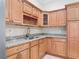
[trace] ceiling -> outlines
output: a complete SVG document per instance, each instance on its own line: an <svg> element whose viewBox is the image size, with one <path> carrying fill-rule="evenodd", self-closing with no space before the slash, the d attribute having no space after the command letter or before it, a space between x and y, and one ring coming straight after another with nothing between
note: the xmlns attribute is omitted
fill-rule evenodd
<svg viewBox="0 0 79 59"><path fill-rule="evenodd" d="M39 8L44 11L50 11L59 9L64 8L65 8L65 4L74 3L75 2L79 2L79 0L27 0Z"/></svg>

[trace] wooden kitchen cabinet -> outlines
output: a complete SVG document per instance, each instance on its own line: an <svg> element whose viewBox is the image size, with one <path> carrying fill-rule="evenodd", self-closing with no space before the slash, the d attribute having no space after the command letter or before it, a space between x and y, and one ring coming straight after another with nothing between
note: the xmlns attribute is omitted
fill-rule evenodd
<svg viewBox="0 0 79 59"><path fill-rule="evenodd" d="M79 43L79 42L77 38L68 38L68 55L70 58L79 59L79 45L78 47Z"/></svg>
<svg viewBox="0 0 79 59"><path fill-rule="evenodd" d="M49 26L65 26L66 24L66 10L64 9L60 9L62 10L59 10L47 13L49 14L48 23Z"/></svg>
<svg viewBox="0 0 79 59"><path fill-rule="evenodd" d="M79 33L79 28L78 24L79 26L79 21L69 21L68 24L67 28L68 30L68 56L72 58L79 59L78 55L79 57L79 45L78 47L79 43L79 35L78 37Z"/></svg>
<svg viewBox="0 0 79 59"><path fill-rule="evenodd" d="M42 11L39 11L39 15L37 24L39 25L37 26L43 26L43 15Z"/></svg>
<svg viewBox="0 0 79 59"><path fill-rule="evenodd" d="M48 24L50 26L57 26L57 21L56 16L56 12L51 12L49 13Z"/></svg>
<svg viewBox="0 0 79 59"><path fill-rule="evenodd" d="M66 43L65 39L55 38L49 38L48 41L48 48L47 53L54 55L65 56L66 56Z"/></svg>
<svg viewBox="0 0 79 59"><path fill-rule="evenodd" d="M76 37L74 38L79 38L79 28L78 24L79 26L79 21L68 21L67 30L68 28L68 37L74 37L72 38Z"/></svg>
<svg viewBox="0 0 79 59"><path fill-rule="evenodd" d="M45 55L47 51L47 39L46 38L44 39L39 40L39 59L42 59Z"/></svg>
<svg viewBox="0 0 79 59"><path fill-rule="evenodd" d="M8 48L6 50L6 58L9 59L29 59L29 43L24 43L26 44L19 45L14 47Z"/></svg>
<svg viewBox="0 0 79 59"><path fill-rule="evenodd" d="M53 39L54 38L50 38L49 37L47 46L48 50L47 48L47 53L51 54L55 54L56 50L55 52L55 43Z"/></svg>
<svg viewBox="0 0 79 59"><path fill-rule="evenodd" d="M38 12L39 10L37 8L33 7L33 16L38 17Z"/></svg>
<svg viewBox="0 0 79 59"><path fill-rule="evenodd" d="M17 54L11 56L6 58L7 59L17 59Z"/></svg>
<svg viewBox="0 0 79 59"><path fill-rule="evenodd" d="M66 39L57 39L54 41L55 47L55 54L58 55L62 56L66 56L66 41L63 41Z"/></svg>
<svg viewBox="0 0 79 59"><path fill-rule="evenodd" d="M56 16L57 20L57 26L65 26L66 24L66 10L65 9L61 9L61 10L56 11L57 17Z"/></svg>
<svg viewBox="0 0 79 59"><path fill-rule="evenodd" d="M51 52L52 50L52 40L48 38L47 41L47 53L51 53L49 54L53 53Z"/></svg>
<svg viewBox="0 0 79 59"><path fill-rule="evenodd" d="M19 53L18 54L18 58L16 59L29 59L29 49L27 49L23 51Z"/></svg>
<svg viewBox="0 0 79 59"><path fill-rule="evenodd" d="M38 45L36 45L30 48L32 49L30 50L31 52L31 56L30 54L31 59L38 59Z"/></svg>
<svg viewBox="0 0 79 59"><path fill-rule="evenodd" d="M23 51L15 54L8 57L6 58L9 59L29 59L29 49L27 49Z"/></svg>
<svg viewBox="0 0 79 59"><path fill-rule="evenodd" d="M24 2L23 5L23 11L26 13L31 15L33 13L33 9L32 4L31 6L28 2Z"/></svg>
<svg viewBox="0 0 79 59"><path fill-rule="evenodd" d="M10 0L6 0L6 21L9 21L10 17Z"/></svg>
<svg viewBox="0 0 79 59"><path fill-rule="evenodd" d="M79 3L73 3L75 4L70 4L66 6L67 12L67 20L79 20Z"/></svg>
<svg viewBox="0 0 79 59"><path fill-rule="evenodd" d="M21 24L23 23L23 14L22 7L23 9L22 0L11 0L11 19L12 19L14 23Z"/></svg>

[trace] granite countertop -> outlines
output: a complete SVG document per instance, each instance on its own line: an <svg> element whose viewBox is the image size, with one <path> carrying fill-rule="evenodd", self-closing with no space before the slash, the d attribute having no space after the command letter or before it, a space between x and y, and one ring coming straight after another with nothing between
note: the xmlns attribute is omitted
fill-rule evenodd
<svg viewBox="0 0 79 59"><path fill-rule="evenodd" d="M22 38L9 40L6 41L6 48L14 47L15 46L29 42L36 40L40 40L40 39L48 37L59 38L65 39L68 38L64 35L53 35L49 34L51 35L45 34L47 35L44 34L42 35L34 35L34 38L32 39L28 39Z"/></svg>

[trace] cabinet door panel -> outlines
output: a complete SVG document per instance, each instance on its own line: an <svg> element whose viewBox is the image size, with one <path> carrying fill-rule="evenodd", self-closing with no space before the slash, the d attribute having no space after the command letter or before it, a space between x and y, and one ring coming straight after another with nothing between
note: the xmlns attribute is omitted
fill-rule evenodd
<svg viewBox="0 0 79 59"><path fill-rule="evenodd" d="M75 41L78 39L74 38L68 38L68 56L72 58L78 59L79 57L79 47L78 44L79 46L79 41Z"/></svg>
<svg viewBox="0 0 79 59"><path fill-rule="evenodd" d="M13 22L17 23L22 24L23 19L22 8L22 0L12 0L11 3L11 17L13 21Z"/></svg>
<svg viewBox="0 0 79 59"><path fill-rule="evenodd" d="M31 47L31 59L38 59L38 45Z"/></svg>
<svg viewBox="0 0 79 59"><path fill-rule="evenodd" d="M72 37L79 38L79 21L69 21L68 24L68 37Z"/></svg>
<svg viewBox="0 0 79 59"><path fill-rule="evenodd" d="M57 14L57 26L65 26L66 24L66 12L63 8L62 10L60 10L56 12Z"/></svg>
<svg viewBox="0 0 79 59"><path fill-rule="evenodd" d="M19 59L29 59L29 49L27 49L21 52L20 53L20 54L18 58Z"/></svg>
<svg viewBox="0 0 79 59"><path fill-rule="evenodd" d="M32 6L28 3L24 3L23 8L24 6L23 11L29 14L33 13L32 12Z"/></svg>
<svg viewBox="0 0 79 59"><path fill-rule="evenodd" d="M53 53L51 52L52 50L52 40L50 38L46 41L48 41L47 44L47 52L49 53Z"/></svg>
<svg viewBox="0 0 79 59"><path fill-rule="evenodd" d="M40 59L44 56L46 51L44 47L46 46L44 44L40 44L39 47L39 57Z"/></svg>
<svg viewBox="0 0 79 59"><path fill-rule="evenodd" d="M66 52L65 54L66 47L65 42L55 42L55 47L56 47L55 51L56 49L56 54L61 56L65 56Z"/></svg>
<svg viewBox="0 0 79 59"><path fill-rule="evenodd" d="M10 13L10 1L8 0L6 0L6 21L9 21Z"/></svg>
<svg viewBox="0 0 79 59"><path fill-rule="evenodd" d="M56 12L52 12L51 14L50 12L50 17L48 21L49 26L57 26L56 14Z"/></svg>
<svg viewBox="0 0 79 59"><path fill-rule="evenodd" d="M77 4L75 4L67 6L67 20L79 20L79 3Z"/></svg>

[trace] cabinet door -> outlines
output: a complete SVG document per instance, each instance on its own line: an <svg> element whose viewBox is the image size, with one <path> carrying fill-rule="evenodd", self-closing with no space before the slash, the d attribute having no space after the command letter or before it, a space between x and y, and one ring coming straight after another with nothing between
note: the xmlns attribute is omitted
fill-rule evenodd
<svg viewBox="0 0 79 59"><path fill-rule="evenodd" d="M47 53L51 53L49 54L53 53L51 52L52 50L52 40L50 39L46 40L48 41L47 44Z"/></svg>
<svg viewBox="0 0 79 59"><path fill-rule="evenodd" d="M6 17L5 15L6 21L11 21L10 17L12 16L10 15L11 9L11 0L6 0Z"/></svg>
<svg viewBox="0 0 79 59"><path fill-rule="evenodd" d="M6 58L7 59L17 59L17 54L11 56Z"/></svg>
<svg viewBox="0 0 79 59"><path fill-rule="evenodd" d="M66 51L65 53L66 49L66 45L65 42L64 42L58 41L60 42L55 42L55 50L56 54L62 56L66 56Z"/></svg>
<svg viewBox="0 0 79 59"><path fill-rule="evenodd" d="M58 11L57 12L57 26L65 26L66 24L66 13L65 9L63 9Z"/></svg>
<svg viewBox="0 0 79 59"><path fill-rule="evenodd" d="M41 59L45 54L45 50L44 46L45 48L44 44L40 44L39 47L39 59Z"/></svg>
<svg viewBox="0 0 79 59"><path fill-rule="evenodd" d="M43 14L41 10L39 13L38 24L38 26L43 26Z"/></svg>
<svg viewBox="0 0 79 59"><path fill-rule="evenodd" d="M27 49L19 53L19 55L18 59L29 59L29 49Z"/></svg>
<svg viewBox="0 0 79 59"><path fill-rule="evenodd" d="M56 51L55 42L52 38L52 44L51 42L52 46L51 44L52 50L51 48L52 51L51 52L52 54L56 54Z"/></svg>
<svg viewBox="0 0 79 59"><path fill-rule="evenodd" d="M50 17L48 21L49 26L57 26L56 14L56 12L51 12L50 15Z"/></svg>
<svg viewBox="0 0 79 59"><path fill-rule="evenodd" d="M23 19L22 10L22 0L12 0L11 3L11 15L13 22L20 24L22 24Z"/></svg>
<svg viewBox="0 0 79 59"><path fill-rule="evenodd" d="M79 21L69 21L68 24L68 29L67 27L68 31L68 37L72 37L79 38Z"/></svg>
<svg viewBox="0 0 79 59"><path fill-rule="evenodd" d="M39 44L39 59L43 59L42 58L45 54L47 50L47 40L45 39L43 39L43 42Z"/></svg>
<svg viewBox="0 0 79 59"><path fill-rule="evenodd" d="M31 57L30 55L31 59L38 59L38 45L31 47Z"/></svg>
<svg viewBox="0 0 79 59"><path fill-rule="evenodd" d="M33 12L32 8L33 9L31 5L27 2L24 2L23 5L23 11L29 14L31 14Z"/></svg>
<svg viewBox="0 0 79 59"><path fill-rule="evenodd" d="M67 20L79 20L79 2L78 4L74 4L67 6Z"/></svg>
<svg viewBox="0 0 79 59"><path fill-rule="evenodd" d="M79 40L78 42L76 38L68 38L68 56L75 59L79 59L79 45L78 47L79 44Z"/></svg>

